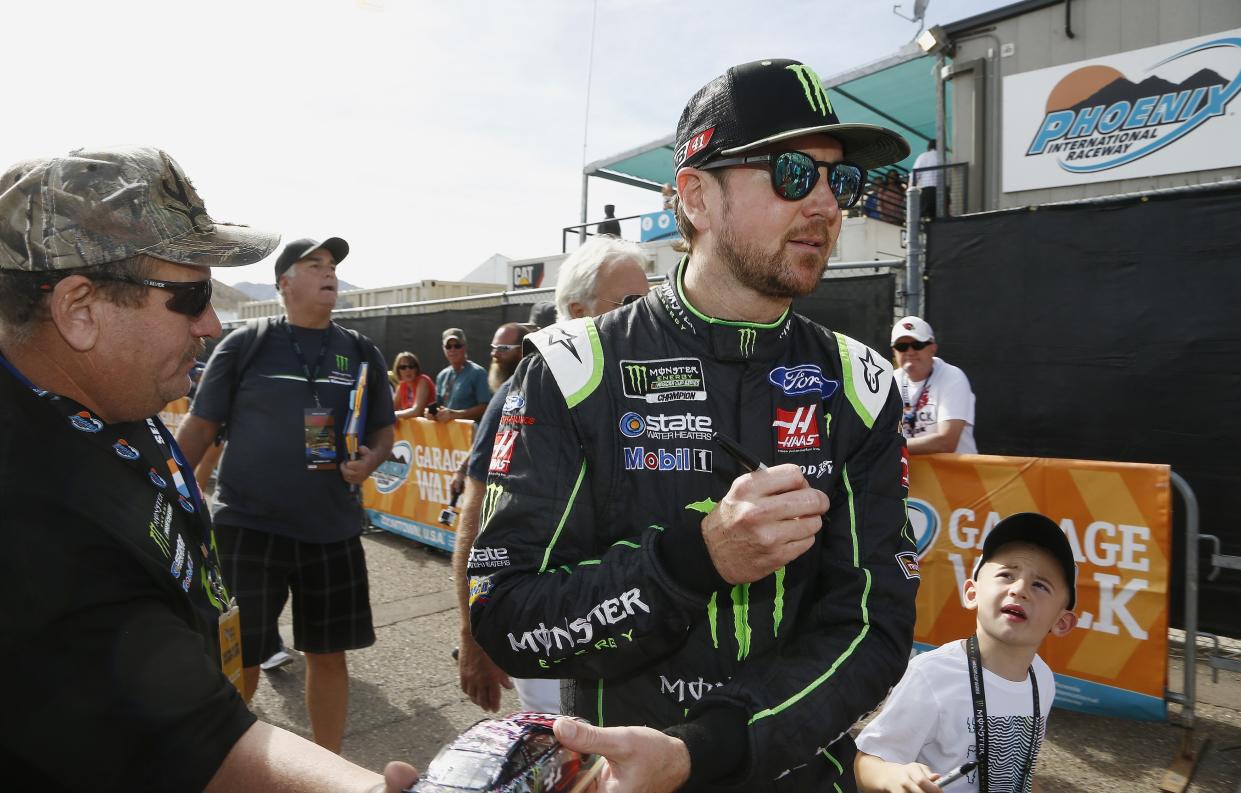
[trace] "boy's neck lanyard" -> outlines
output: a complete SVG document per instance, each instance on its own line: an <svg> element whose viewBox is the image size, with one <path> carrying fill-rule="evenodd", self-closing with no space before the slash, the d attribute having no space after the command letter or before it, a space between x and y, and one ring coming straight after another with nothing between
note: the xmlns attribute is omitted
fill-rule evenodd
<svg viewBox="0 0 1241 793"><path fill-rule="evenodd" d="M987 717L982 665L977 635L973 635L966 641L967 659L975 729L976 757L979 764L978 786L980 793L989 793L988 775L991 755L988 745ZM1038 687L1035 673L1031 665L1028 674L1031 684L1033 706L1029 749L1022 773L1018 780L1019 784L1013 791L1026 791L1030 777L1039 731L1040 712Z"/></svg>
<svg viewBox="0 0 1241 793"><path fill-rule="evenodd" d="M297 340L290 323L286 319L285 328L295 353L301 365L313 398L315 407L322 407L317 394L316 380L327 352L329 336L331 329L331 324L324 332L320 348L313 371L309 367L300 345Z"/></svg>

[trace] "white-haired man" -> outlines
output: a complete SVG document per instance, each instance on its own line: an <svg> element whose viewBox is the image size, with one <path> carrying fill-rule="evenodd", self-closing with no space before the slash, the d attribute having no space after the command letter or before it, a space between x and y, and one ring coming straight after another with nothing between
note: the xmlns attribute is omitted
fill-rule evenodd
<svg viewBox="0 0 1241 793"><path fill-rule="evenodd" d="M498 387L477 429L466 473L453 559L454 575L461 614L461 634L459 640L459 674L462 689L476 705L494 712L500 705L501 687L515 686L523 709L541 712L560 712L560 681L534 678L510 678L487 656L470 632L468 604L469 589L466 571L471 548L476 537L487 476L497 434L512 428L513 424L502 424L502 414L509 392L512 372L511 368L502 384ZM639 245L613 238L595 237L580 247L560 266L555 295L563 320L583 316L597 316L623 305L629 295L642 296L649 290L644 267L649 257ZM521 356L520 343L517 351L501 350L502 355L517 352L519 357L511 363L514 370ZM499 344L499 329L492 350ZM525 331L517 341L525 340Z"/></svg>
<svg viewBox="0 0 1241 793"><path fill-rule="evenodd" d="M587 241L563 262L558 273L555 297L558 322L589 316L599 316L626 303L644 296L649 289L646 277L646 265L650 255L638 244L613 238L596 237Z"/></svg>

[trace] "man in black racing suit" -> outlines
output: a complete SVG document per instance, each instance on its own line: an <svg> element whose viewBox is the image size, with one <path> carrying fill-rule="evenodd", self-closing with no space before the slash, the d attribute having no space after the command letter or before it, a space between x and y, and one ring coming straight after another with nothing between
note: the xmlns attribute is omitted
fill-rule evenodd
<svg viewBox="0 0 1241 793"><path fill-rule="evenodd" d="M840 229L842 210L856 200L862 182L842 158L866 168L898 161L909 153L903 139L881 128L839 124L809 68L791 61L764 61L735 67L691 98L678 129L679 226L693 247L667 281L644 299L599 318L568 321L527 337L537 350L519 367L494 446L479 535L469 564L471 617L475 637L499 666L512 675L568 679L563 706L595 725L645 725L624 731L556 727L563 743L604 753L617 790L853 790L851 724L878 705L905 669L912 636L918 564L905 512L908 478L891 367L876 351L789 311L792 297L814 291ZM711 169L724 155L771 152L768 168ZM713 435L727 436L767 466L751 473ZM777 165L801 183L777 181ZM777 152L806 153L778 164Z"/></svg>

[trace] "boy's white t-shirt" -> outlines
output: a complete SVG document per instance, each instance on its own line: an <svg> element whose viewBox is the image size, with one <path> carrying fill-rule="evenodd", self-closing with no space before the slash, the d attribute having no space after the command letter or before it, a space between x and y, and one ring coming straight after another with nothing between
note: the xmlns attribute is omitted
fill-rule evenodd
<svg viewBox="0 0 1241 793"><path fill-rule="evenodd" d="M884 703L882 711L863 729L855 741L859 750L893 763L921 762L942 775L976 758L973 715L964 642L959 639L912 658L904 675ZM990 751L989 787L991 793L1017 793L1016 787L1031 749L1030 742L1033 698L1030 681L1011 682L983 669ZM1039 705L1042 716L1030 768L1034 769L1055 693L1054 674L1036 654L1032 663L1038 684ZM950 787L956 793L979 790L977 769ZM1021 793L1032 790L1028 782Z"/></svg>

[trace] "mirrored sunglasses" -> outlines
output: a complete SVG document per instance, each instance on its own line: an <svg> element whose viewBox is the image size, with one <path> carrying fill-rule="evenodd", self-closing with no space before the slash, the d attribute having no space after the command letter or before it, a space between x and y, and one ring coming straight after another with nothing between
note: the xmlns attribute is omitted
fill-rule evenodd
<svg viewBox="0 0 1241 793"><path fill-rule="evenodd" d="M702 170L749 165L765 164L769 169L773 191L784 200L799 201L809 195L820 179L820 168L825 169L830 189L842 209L854 206L859 199L866 180L866 172L858 166L847 162L830 163L816 160L808 154L798 151L730 158L713 161L697 167Z"/></svg>
<svg viewBox="0 0 1241 793"><path fill-rule="evenodd" d="M505 353L520 349L522 345L518 343L516 344L493 344L490 346L492 353Z"/></svg>

